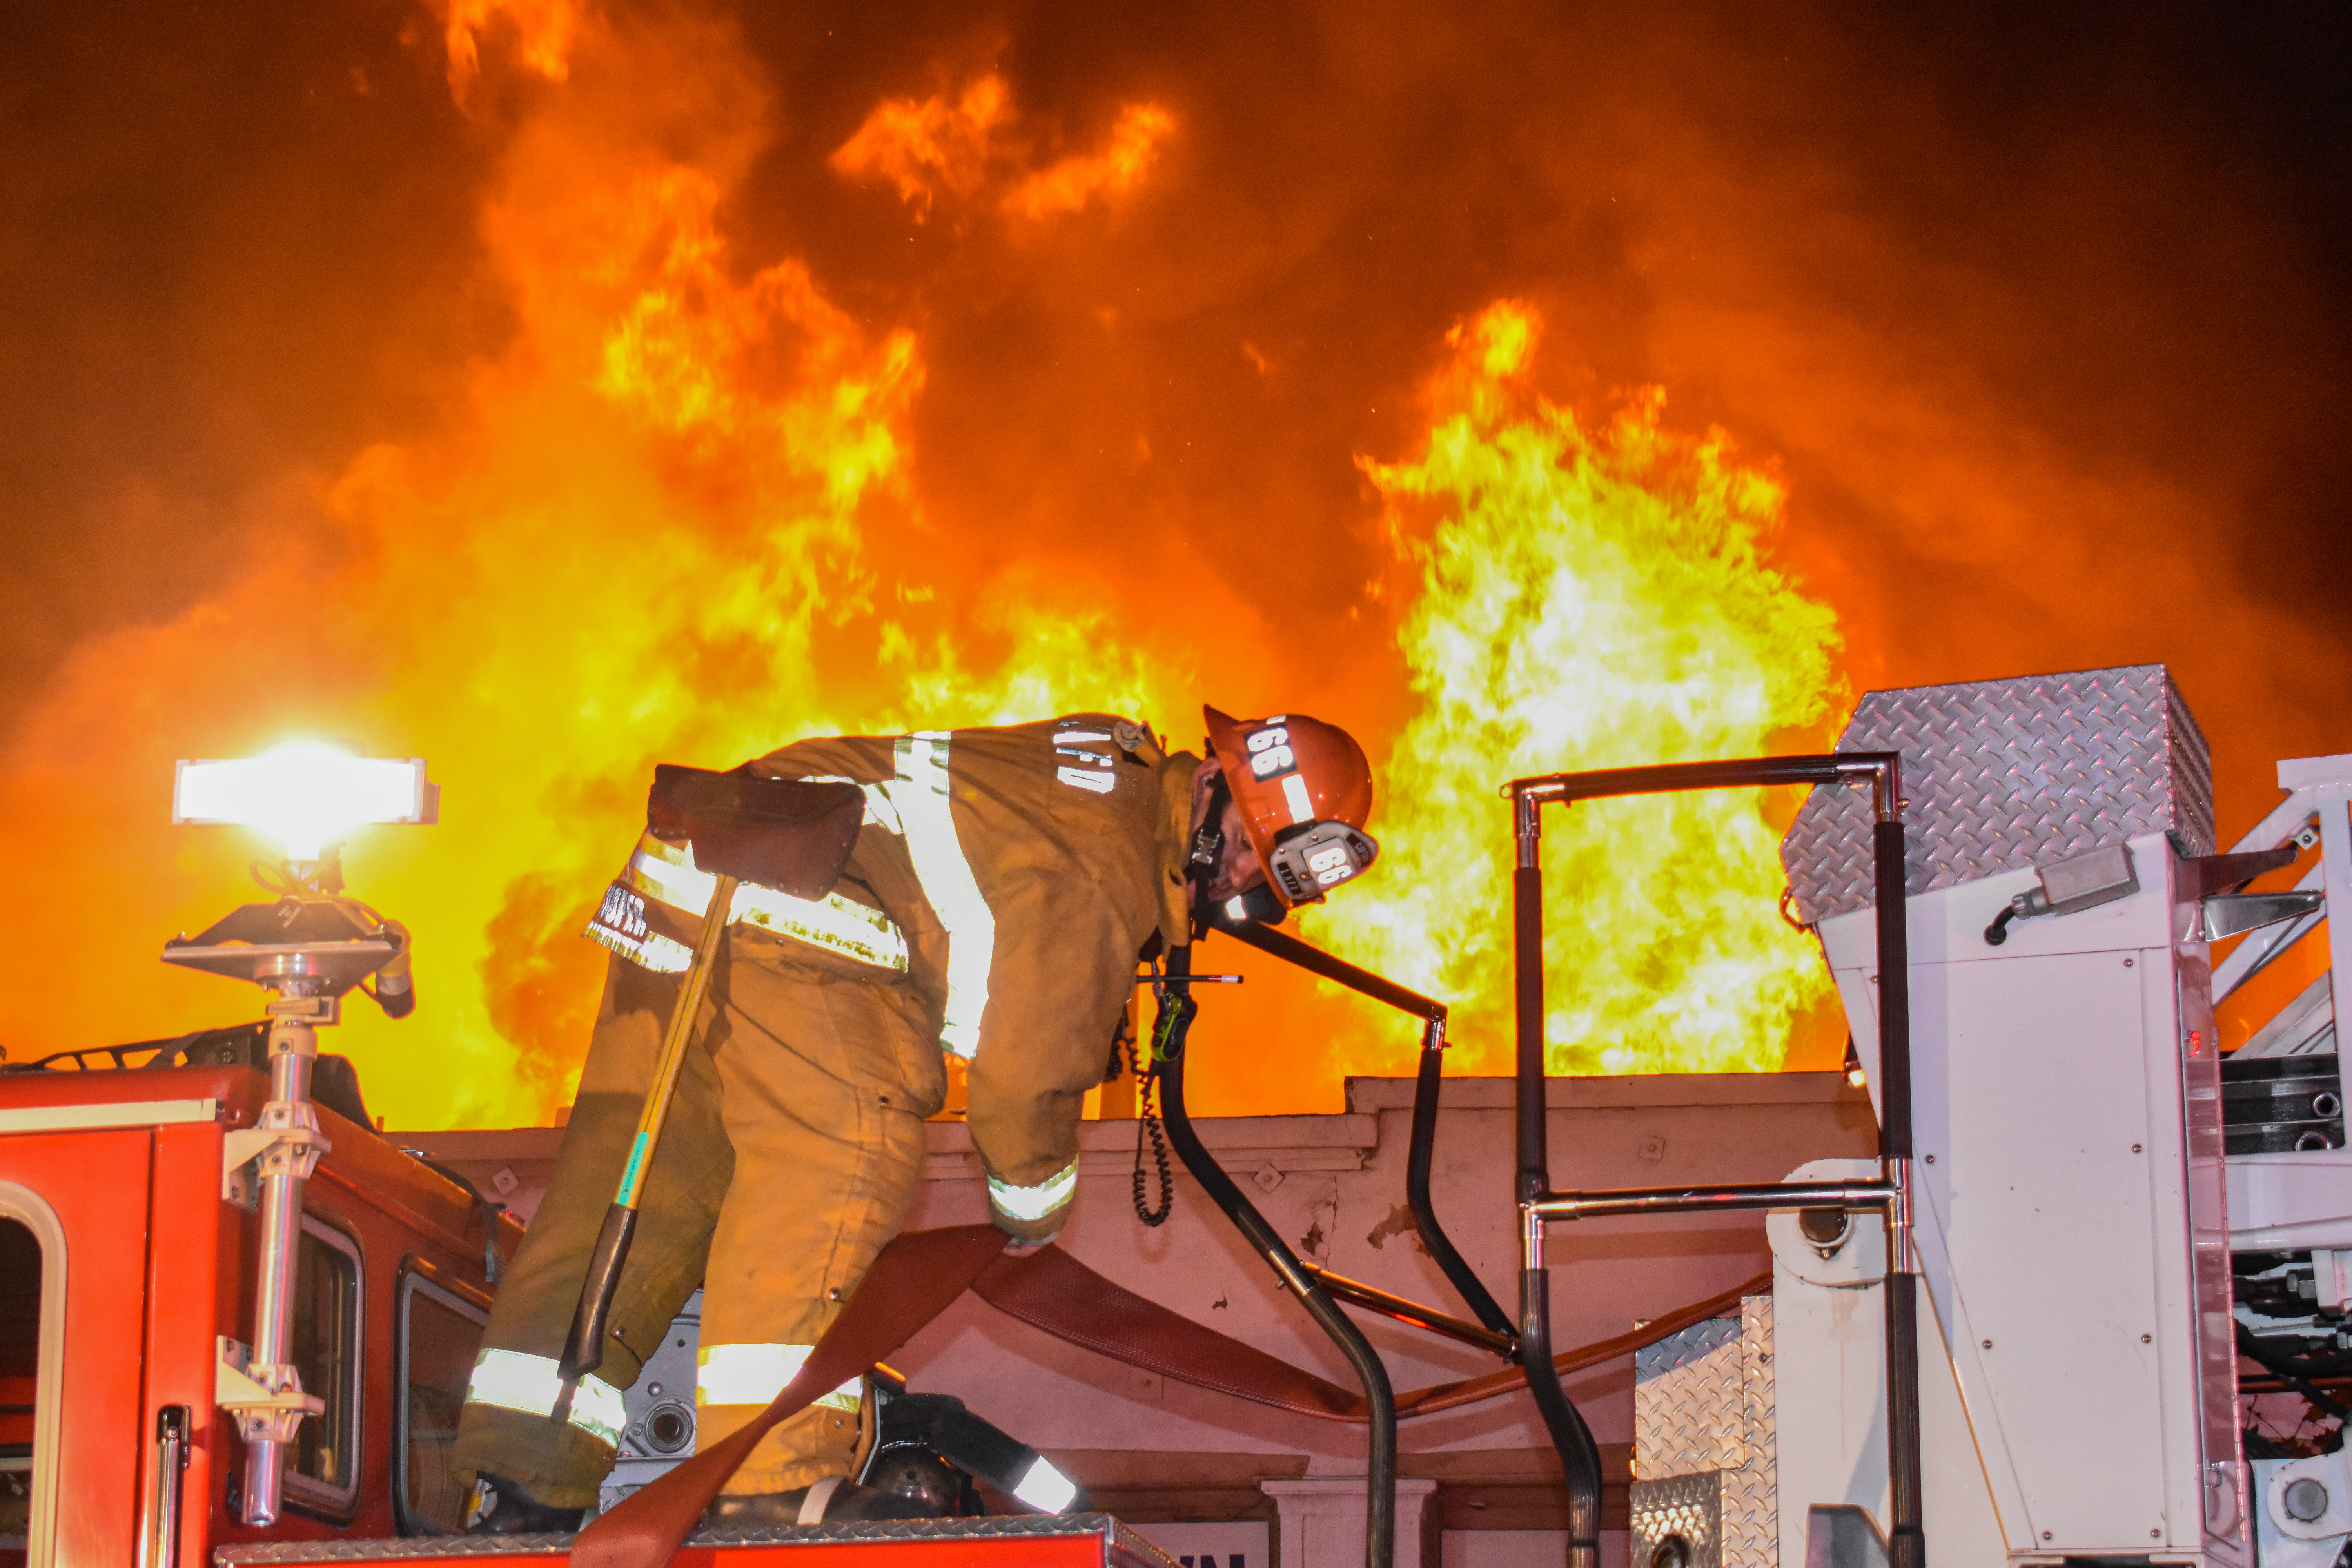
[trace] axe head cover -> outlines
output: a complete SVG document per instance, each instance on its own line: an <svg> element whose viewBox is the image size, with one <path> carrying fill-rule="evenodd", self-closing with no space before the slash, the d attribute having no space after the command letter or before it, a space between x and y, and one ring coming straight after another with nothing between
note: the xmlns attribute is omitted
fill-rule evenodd
<svg viewBox="0 0 2352 1568"><path fill-rule="evenodd" d="M864 796L856 784L768 778L740 770L723 773L666 764L658 765L647 805L647 828L657 839L691 844L697 868L808 899L820 898L836 883L856 840L864 813Z"/></svg>

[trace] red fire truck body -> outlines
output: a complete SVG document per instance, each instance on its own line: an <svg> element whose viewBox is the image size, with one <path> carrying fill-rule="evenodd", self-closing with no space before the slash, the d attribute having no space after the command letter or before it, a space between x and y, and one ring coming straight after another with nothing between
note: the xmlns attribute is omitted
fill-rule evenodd
<svg viewBox="0 0 2352 1568"><path fill-rule="evenodd" d="M261 1537L233 1518L230 1479L240 1446L215 1406L224 1348L250 1331L257 1217L244 1202L250 1176L224 1167L230 1132L251 1126L268 1097L268 1079L245 1067L15 1073L0 1078L0 1190L16 1208L47 1206L55 1234L35 1225L38 1298L12 1289L4 1443L32 1447L24 1489L52 1488L55 1561L60 1564L126 1563L157 1554L158 1510L177 1512L176 1562L205 1563L215 1546ZM268 1539L394 1534L400 1517L436 1523L420 1462L433 1448L401 1382L449 1372L416 1365L408 1332L420 1292L443 1316L478 1321L489 1300L485 1274L487 1226L498 1225L499 1249L510 1253L520 1229L375 1133L321 1108L322 1129L333 1145L308 1188L299 1332L308 1384L328 1405L302 1444L286 1514ZM184 1466L176 1478L157 1475L165 1412L185 1411ZM395 1480L413 1492L395 1509Z"/></svg>
<svg viewBox="0 0 2352 1568"><path fill-rule="evenodd" d="M230 1164L269 1096L264 1073L234 1066L0 1072L0 1568L189 1568L217 1562L473 1556L446 1539L462 1522L463 1498L448 1452L492 1289L485 1243L510 1258L521 1228L455 1180L322 1104L320 1128L332 1145L306 1185L293 1341L305 1390L324 1401L289 1459L281 1519L265 1531L240 1522L237 1498L244 1446L219 1403L252 1321L258 1228L252 1167ZM858 1568L950 1559L960 1568L1146 1568L1165 1559L1097 1516L970 1521L968 1530L929 1539L685 1548L683 1564L788 1552L808 1568ZM560 1550L485 1553L513 1568L561 1562Z"/></svg>

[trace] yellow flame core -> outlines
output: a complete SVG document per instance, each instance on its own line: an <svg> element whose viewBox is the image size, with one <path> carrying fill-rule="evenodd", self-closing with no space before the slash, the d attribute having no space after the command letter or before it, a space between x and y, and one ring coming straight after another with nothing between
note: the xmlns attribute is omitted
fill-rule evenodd
<svg viewBox="0 0 2352 1568"><path fill-rule="evenodd" d="M1419 581L1399 636L1420 708L1393 740L1372 825L1384 847L1381 864L1315 917L1332 946L1456 1005L1457 1034L1489 1047L1509 1038L1511 815L1496 786L1511 776L1764 753L1832 714L1835 618L1760 558L1783 519L1784 488L1769 473L1738 464L1723 432L1680 436L1662 425L1663 393L1638 393L1597 431L1523 387L1541 324L1532 308L1505 300L1454 334L1454 357L1432 384L1434 422L1417 458L1363 466L1383 496L1391 539ZM1545 820L1547 1058L1554 1072L1719 1070L1778 1067L1792 1025L1823 999L1828 985L1813 944L1779 921L1777 837L1754 793L1712 792L1549 808Z"/></svg>

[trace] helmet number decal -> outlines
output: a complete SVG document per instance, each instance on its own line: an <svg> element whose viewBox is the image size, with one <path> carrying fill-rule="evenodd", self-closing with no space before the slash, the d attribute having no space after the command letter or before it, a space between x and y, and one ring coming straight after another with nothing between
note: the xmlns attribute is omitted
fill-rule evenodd
<svg viewBox="0 0 2352 1568"><path fill-rule="evenodd" d="M1308 855L1307 862L1318 886L1328 887L1350 878L1355 872L1347 846L1336 844Z"/></svg>
<svg viewBox="0 0 2352 1568"><path fill-rule="evenodd" d="M1376 842L1342 821L1322 820L1281 830L1267 869L1288 904L1320 901L1326 890L1354 879L1370 867L1379 853Z"/></svg>
<svg viewBox="0 0 2352 1568"><path fill-rule="evenodd" d="M1259 780L1271 780L1297 772L1297 761L1289 742L1287 727L1272 725L1251 733L1245 740L1252 776Z"/></svg>

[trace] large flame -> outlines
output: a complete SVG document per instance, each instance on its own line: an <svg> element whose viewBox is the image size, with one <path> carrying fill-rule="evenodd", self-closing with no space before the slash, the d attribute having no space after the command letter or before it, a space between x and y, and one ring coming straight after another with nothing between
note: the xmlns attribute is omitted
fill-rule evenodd
<svg viewBox="0 0 2352 1568"><path fill-rule="evenodd" d="M776 107L728 24L688 13L608 19L554 0L454 0L445 15L450 89L465 101L509 61L520 103L478 227L512 321L435 434L361 452L325 490L331 530L274 529L234 586L167 626L121 633L81 648L9 739L0 805L39 833L44 880L25 908L67 907L72 939L10 944L0 1019L12 1055L169 1034L257 1011L222 982L155 965L160 936L204 925L241 896L242 839L161 822L173 755L236 755L297 733L428 757L446 802L441 826L361 836L348 857L352 889L417 931L418 1016L392 1026L357 1005L331 1045L360 1058L373 1107L403 1127L541 1121L572 1095L604 957L575 933L633 837L654 762L730 763L803 734L1007 721L1092 706L1146 715L1186 745L1202 696L1238 705L1300 656L1271 616L1237 598L1175 542L1153 543L1155 569L1182 595L1139 594L1129 530L1027 550L941 528L914 479L927 351L913 324L864 319L830 296L805 258L740 256L722 219L772 133ZM1531 389L1535 312L1507 301L1456 331L1433 386L1425 448L1402 462L1370 461L1401 569L1357 606L1368 622L1394 617L1407 682L1385 699L1400 727L1365 737L1384 763L1378 872L1308 923L1326 942L1462 1002L1462 1037L1502 1041L1504 833L1494 785L1513 773L1758 751L1824 718L1834 640L1831 618L1766 564L1783 491L1719 435L1675 437L1646 393L1591 431ZM1818 984L1808 948L1772 921L1771 831L1754 801L1714 797L1594 808L1552 824L1557 1045L1580 1068L1773 1066ZM1026 132L1002 80L984 75L950 96L884 100L831 158L838 177L888 185L918 217L951 205L1034 232L1147 189L1178 122L1165 107L1130 100L1089 149ZM1307 1047L1202 1052L1203 1109L1258 1111L1329 1103L1339 1071L1392 1066L1386 1037L1259 982L1203 1037L1293 1022ZM1279 706L1383 712L1362 672L1335 669Z"/></svg>
<svg viewBox="0 0 2352 1568"><path fill-rule="evenodd" d="M1460 1036L1490 1051L1507 1033L1511 989L1509 810L1496 784L1517 775L1756 754L1811 738L1832 712L1835 620L1762 558L1784 518L1785 489L1769 471L1738 463L1725 432L1677 436L1663 425L1664 392L1643 389L1593 431L1528 386L1540 322L1527 305L1504 300L1450 335L1453 356L1429 389L1433 423L1424 449L1408 461L1364 465L1383 496L1396 549L1412 571L1399 637L1420 706L1396 736L1383 774L1381 876L1332 902L1319 923L1333 943L1457 1006ZM1710 792L1552 808L1544 822L1549 1064L1556 1072L1712 1070L1780 1066L1790 1028L1831 996L1816 947L1774 914L1782 882L1774 824L1753 792Z"/></svg>
<svg viewBox="0 0 2352 1568"><path fill-rule="evenodd" d="M509 348L474 376L467 406L446 439L363 452L331 490L339 538L287 538L227 595L166 627L116 637L86 651L11 748L10 804L70 836L87 880L117 889L126 912L121 938L31 962L8 991L13 1054L169 1032L250 1012L215 980L155 970L158 905L193 931L240 893L222 873L248 851L213 829L153 834L174 749L233 753L306 720L389 751L426 756L447 805L440 826L362 836L349 856L352 889L416 929L420 1023L388 1028L359 1003L331 1046L361 1058L373 1106L398 1125L538 1121L571 1097L604 961L576 933L641 820L643 782L657 759L731 763L803 733L1011 720L1079 706L1166 711L1186 668L1180 649L1145 662L1138 642L1106 636L1104 600L1083 577L1046 584L1016 568L946 614L926 567L922 519L907 496L908 413L924 374L910 331L866 331L824 297L797 258L738 275L713 216L764 138L767 94L704 29L584 24L551 6L527 10L520 51L531 72L557 81L513 141L481 228L519 316ZM453 86L474 79L474 32L496 7L467 3L449 16ZM104 1000L75 1011L68 1037L44 1027L58 978Z"/></svg>

